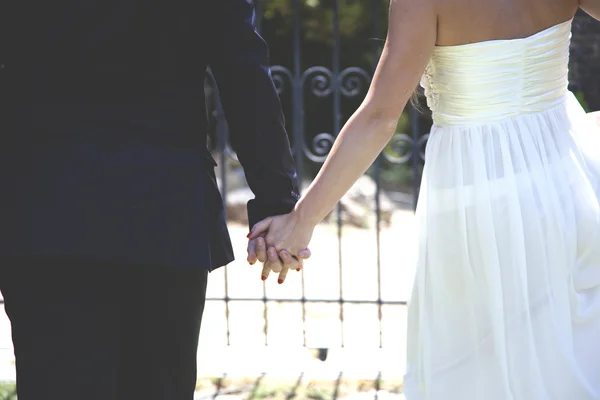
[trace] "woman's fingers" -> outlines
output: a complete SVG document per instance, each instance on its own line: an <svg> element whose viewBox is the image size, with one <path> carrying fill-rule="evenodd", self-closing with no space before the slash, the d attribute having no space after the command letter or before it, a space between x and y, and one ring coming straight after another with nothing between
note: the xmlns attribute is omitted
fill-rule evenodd
<svg viewBox="0 0 600 400"><path fill-rule="evenodd" d="M301 271L303 267L304 258L297 258L293 256L286 250L276 251L275 247L269 247L266 251L267 260L264 264L261 276L263 280L267 279L271 271L274 272L279 273L278 279L278 283L281 284L285 282L288 273L291 268L297 271ZM308 255L310 257L310 251ZM257 248L259 247L257 243Z"/></svg>
<svg viewBox="0 0 600 400"><path fill-rule="evenodd" d="M271 268L270 268L268 263L264 263L263 266L263 268L261 274L261 278L264 282L267 279L271 271Z"/></svg>
<svg viewBox="0 0 600 400"><path fill-rule="evenodd" d="M298 266L296 270L297 271L299 272L300 271L303 269L303 260L301 257L298 261Z"/></svg>
<svg viewBox="0 0 600 400"><path fill-rule="evenodd" d="M280 285L284 281L288 271L291 269L298 271L302 270L301 269L301 262L302 260L292 256L287 250L281 250L279 253L280 258L284 261L284 269L286 269L285 274L281 275L280 273L279 281Z"/></svg>
<svg viewBox="0 0 600 400"><path fill-rule="evenodd" d="M295 269L297 264L297 260L286 250L282 250L278 252L281 259L282 259L286 267L293 269Z"/></svg>
<svg viewBox="0 0 600 400"><path fill-rule="evenodd" d="M284 266L279 274L278 281L279 284L283 284L286 278L289 268L286 266Z"/></svg>

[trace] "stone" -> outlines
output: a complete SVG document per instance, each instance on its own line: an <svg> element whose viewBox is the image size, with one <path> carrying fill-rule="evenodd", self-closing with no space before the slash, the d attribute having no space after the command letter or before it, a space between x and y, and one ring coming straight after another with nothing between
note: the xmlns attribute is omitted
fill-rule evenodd
<svg viewBox="0 0 600 400"><path fill-rule="evenodd" d="M365 229L374 228L376 224L375 202L376 190L376 183L372 178L367 175L363 175L351 188L342 199L340 202L342 211L341 217L343 224ZM380 215L381 221L384 226L389 226L393 214L397 207L393 202L382 190L379 197L380 201ZM337 219L337 207L325 218L330 222L335 222Z"/></svg>

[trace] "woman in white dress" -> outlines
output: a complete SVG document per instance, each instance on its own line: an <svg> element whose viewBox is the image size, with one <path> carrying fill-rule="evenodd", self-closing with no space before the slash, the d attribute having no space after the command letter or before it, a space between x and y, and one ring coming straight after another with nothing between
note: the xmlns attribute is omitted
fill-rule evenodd
<svg viewBox="0 0 600 400"><path fill-rule="evenodd" d="M600 131L567 88L571 21L579 6L596 18L600 18L600 0L391 0L388 38L368 96L340 133L323 168L291 214L265 220L256 225L249 236L268 231L266 242L287 257L307 247L314 228L365 171L392 137L398 119L419 80L424 88L434 122L426 152L426 161L417 213L420 223L420 251L416 278L409 308L408 357L405 391L409 400L600 400Z"/></svg>

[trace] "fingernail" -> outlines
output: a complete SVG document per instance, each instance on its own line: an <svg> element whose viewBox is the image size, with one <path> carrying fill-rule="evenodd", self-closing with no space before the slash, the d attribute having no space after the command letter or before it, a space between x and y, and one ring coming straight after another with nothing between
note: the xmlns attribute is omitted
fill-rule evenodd
<svg viewBox="0 0 600 400"><path fill-rule="evenodd" d="M297 268L296 271L300 271L301 269L302 268Z"/></svg>
<svg viewBox="0 0 600 400"><path fill-rule="evenodd" d="M283 280L282 279L278 279L278 284L282 284L283 282Z"/></svg>
<svg viewBox="0 0 600 400"><path fill-rule="evenodd" d="M251 234L251 233L252 232L248 233L246 237L249 238L250 238Z"/></svg>
<svg viewBox="0 0 600 400"><path fill-rule="evenodd" d="M261 278L264 282L267 278L266 276L261 276Z"/></svg>

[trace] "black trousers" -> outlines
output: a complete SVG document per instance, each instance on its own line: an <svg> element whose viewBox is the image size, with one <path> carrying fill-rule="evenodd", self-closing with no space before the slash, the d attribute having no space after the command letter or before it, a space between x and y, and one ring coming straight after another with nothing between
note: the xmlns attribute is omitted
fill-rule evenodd
<svg viewBox="0 0 600 400"><path fill-rule="evenodd" d="M207 271L91 264L84 262L39 262L18 265L4 265L0 274L0 289L5 299L5 310L11 321L13 342L15 348L18 398L22 400L193 400L196 381L196 367L198 339L206 292Z"/></svg>

